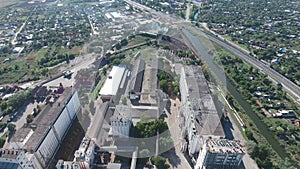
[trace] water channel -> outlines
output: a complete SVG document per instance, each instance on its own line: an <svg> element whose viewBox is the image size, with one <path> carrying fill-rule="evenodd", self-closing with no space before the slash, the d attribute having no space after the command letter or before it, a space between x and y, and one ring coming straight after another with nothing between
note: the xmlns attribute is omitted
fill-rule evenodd
<svg viewBox="0 0 300 169"><path fill-rule="evenodd" d="M268 127L256 114L252 109L249 103L244 99L242 95L234 86L226 76L224 71L218 66L216 64L213 59L213 57L208 51L199 39L188 31L189 30L183 29L183 33L184 32L186 36L193 44L193 45L197 51L202 57L202 58L210 69L210 70L217 79L218 81L222 83L221 86L226 86L227 90L233 97L244 110L246 113L257 127L262 135L265 137L268 142L281 158L285 159L287 156L287 154L283 147L281 147L278 140L274 137L272 133L268 128Z"/></svg>

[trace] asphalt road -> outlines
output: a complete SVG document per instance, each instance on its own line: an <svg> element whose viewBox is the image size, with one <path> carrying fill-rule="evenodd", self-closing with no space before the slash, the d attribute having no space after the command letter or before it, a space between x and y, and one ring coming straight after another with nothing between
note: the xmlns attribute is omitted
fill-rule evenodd
<svg viewBox="0 0 300 169"><path fill-rule="evenodd" d="M179 99L175 99L177 100L171 100L171 106L170 111L172 112L167 112L166 110L167 116L166 121L168 125L172 140L173 140L174 147L174 151L172 150L166 155L170 161L172 169L192 169L192 168L182 152L181 151L182 145L184 142L182 137L181 139L181 129L179 126L179 113L180 103Z"/></svg>

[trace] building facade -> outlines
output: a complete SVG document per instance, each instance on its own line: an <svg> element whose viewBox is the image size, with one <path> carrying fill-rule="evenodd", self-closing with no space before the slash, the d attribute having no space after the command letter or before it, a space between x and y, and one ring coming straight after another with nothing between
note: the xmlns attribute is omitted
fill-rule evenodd
<svg viewBox="0 0 300 169"><path fill-rule="evenodd" d="M110 119L110 132L108 133L114 137L124 138L128 138L130 133L130 131L132 124L131 113L132 115L132 109L122 105L118 105L117 107L116 105L116 110L115 110L113 115Z"/></svg>
<svg viewBox="0 0 300 169"><path fill-rule="evenodd" d="M205 141L205 142L199 154L196 164L195 169L239 169L240 166L245 152L239 141L235 140L219 139L210 138Z"/></svg>
<svg viewBox="0 0 300 169"><path fill-rule="evenodd" d="M3 169L32 169L31 164L32 166L32 162L28 160L28 159L25 154L25 152L21 150L7 149L0 149L0 168Z"/></svg>

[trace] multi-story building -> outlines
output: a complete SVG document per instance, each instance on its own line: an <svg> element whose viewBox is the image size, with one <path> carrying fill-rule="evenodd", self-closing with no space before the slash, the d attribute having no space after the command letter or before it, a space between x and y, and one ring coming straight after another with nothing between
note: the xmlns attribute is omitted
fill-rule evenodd
<svg viewBox="0 0 300 169"><path fill-rule="evenodd" d="M76 115L80 108L80 103L77 92L72 90L72 88L65 88L63 93L59 96L55 102L48 104L32 123L30 128L25 129L21 129L25 132L18 131L14 134L10 142L13 148L19 150L25 150L27 159L30 161L30 165L28 168L40 169L44 169L48 167L49 163L59 148L64 138Z"/></svg>
<svg viewBox="0 0 300 169"><path fill-rule="evenodd" d="M86 165L87 164L83 162L71 161L67 161L59 160L56 166L57 169L88 169L90 168Z"/></svg>
<svg viewBox="0 0 300 169"><path fill-rule="evenodd" d="M205 141L205 142L199 154L196 164L195 169L239 169L242 159L245 153L245 151L241 145L239 141L235 140L219 139L214 138L210 138Z"/></svg>
<svg viewBox="0 0 300 169"><path fill-rule="evenodd" d="M95 146L96 146L94 141L86 137L84 137L81 143L79 148L75 151L74 156L75 156L73 161L69 161L59 160L56 165L56 168L59 169L87 169L91 168L94 160L94 154Z"/></svg>
<svg viewBox="0 0 300 169"><path fill-rule="evenodd" d="M88 138L84 137L78 150L76 150L74 156L75 156L74 161L81 162L85 162L83 163L87 164L90 168L93 162L94 158L95 142L92 140Z"/></svg>
<svg viewBox="0 0 300 169"><path fill-rule="evenodd" d="M182 128L182 133L181 137L186 138L187 142L187 146L185 145L183 146L184 152L186 148L190 156L192 156L200 151L201 148L206 137L211 136L225 137L222 125L220 119L221 114L219 114L215 106L209 87L202 71L199 66L184 66L181 68L180 81L181 103L180 116L180 128Z"/></svg>

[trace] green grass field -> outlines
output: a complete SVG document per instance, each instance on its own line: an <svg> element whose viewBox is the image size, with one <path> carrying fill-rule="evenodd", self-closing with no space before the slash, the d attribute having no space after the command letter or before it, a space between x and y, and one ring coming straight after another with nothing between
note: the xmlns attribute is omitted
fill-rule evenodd
<svg viewBox="0 0 300 169"><path fill-rule="evenodd" d="M156 52L157 54L157 49L151 47L147 47L147 48L141 50L140 53L141 51L140 58L144 60L145 60L146 63L151 63L152 60L157 59Z"/></svg>

